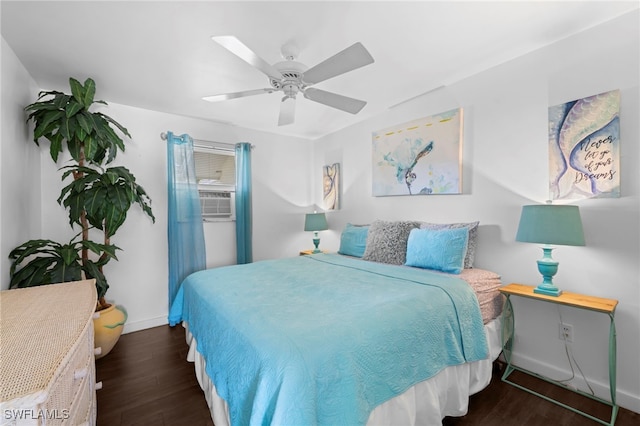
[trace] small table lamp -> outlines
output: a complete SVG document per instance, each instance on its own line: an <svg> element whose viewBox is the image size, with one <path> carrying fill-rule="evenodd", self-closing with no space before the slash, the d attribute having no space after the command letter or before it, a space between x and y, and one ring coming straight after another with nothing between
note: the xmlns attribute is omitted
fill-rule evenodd
<svg viewBox="0 0 640 426"><path fill-rule="evenodd" d="M315 246L313 253L319 253L322 251L318 248L320 240L318 236L318 231L327 230L328 226L326 218L325 213L321 213L313 212L315 213L306 214L305 218L305 222L304 231L313 231L314 235L313 242Z"/></svg>
<svg viewBox="0 0 640 426"><path fill-rule="evenodd" d="M533 292L553 296L559 296L562 292L553 284L552 280L558 269L558 262L553 260L551 254L553 249L550 245L584 246L585 242L580 214L577 206L544 204L546 205L533 205L523 206L517 234L516 241L544 244L543 248L543 258L537 261L539 271L543 277L543 282Z"/></svg>

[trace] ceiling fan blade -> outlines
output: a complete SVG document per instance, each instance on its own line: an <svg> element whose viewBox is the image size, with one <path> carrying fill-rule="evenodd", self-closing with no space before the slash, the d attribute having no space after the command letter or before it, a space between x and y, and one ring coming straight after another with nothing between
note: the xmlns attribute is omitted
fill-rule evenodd
<svg viewBox="0 0 640 426"><path fill-rule="evenodd" d="M282 126L292 124L295 118L295 98L289 97L285 97L282 101L279 115L278 126Z"/></svg>
<svg viewBox="0 0 640 426"><path fill-rule="evenodd" d="M373 63L374 59L361 43L358 42L309 69L303 73L303 81L308 84L314 84L367 65Z"/></svg>
<svg viewBox="0 0 640 426"><path fill-rule="evenodd" d="M313 101L338 109L348 112L352 114L356 114L366 105L365 101L360 100L340 95L330 92L313 88L307 88L304 92L304 97Z"/></svg>
<svg viewBox="0 0 640 426"><path fill-rule="evenodd" d="M205 97L201 98L206 101L213 102L226 100L250 96L257 95L265 93L271 93L276 90L272 88L265 88L263 89L259 89L237 92L232 93L220 94Z"/></svg>
<svg viewBox="0 0 640 426"><path fill-rule="evenodd" d="M243 60L258 69L269 77L278 80L282 80L283 76L280 72L271 65L265 61L234 36L215 36L211 39L218 43Z"/></svg>

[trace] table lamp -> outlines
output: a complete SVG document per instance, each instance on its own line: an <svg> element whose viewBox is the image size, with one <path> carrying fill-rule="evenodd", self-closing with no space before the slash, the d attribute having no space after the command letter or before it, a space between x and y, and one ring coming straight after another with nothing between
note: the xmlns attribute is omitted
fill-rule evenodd
<svg viewBox="0 0 640 426"><path fill-rule="evenodd" d="M315 246L313 253L319 253L322 251L318 248L320 240L318 236L318 231L327 230L328 226L326 218L325 213L321 213L313 212L315 213L306 214L305 218L305 222L304 231L313 231L314 235L313 242Z"/></svg>
<svg viewBox="0 0 640 426"><path fill-rule="evenodd" d="M543 258L537 261L539 271L543 277L542 283L533 292L551 296L558 296L563 292L555 286L552 280L558 269L558 262L552 259L552 245L584 246L585 242L580 214L577 206L544 204L523 206L516 238L516 241L543 244Z"/></svg>

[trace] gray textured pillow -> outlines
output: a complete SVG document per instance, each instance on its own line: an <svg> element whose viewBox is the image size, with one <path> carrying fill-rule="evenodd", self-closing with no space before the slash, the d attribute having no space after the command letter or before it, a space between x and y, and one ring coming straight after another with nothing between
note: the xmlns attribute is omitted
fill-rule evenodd
<svg viewBox="0 0 640 426"><path fill-rule="evenodd" d="M467 228L469 232L467 252L464 261L464 268L468 269L473 267L477 242L477 233L479 221L466 223L458 223L440 224L424 222L420 224L420 229L429 229L433 230L446 229Z"/></svg>
<svg viewBox="0 0 640 426"><path fill-rule="evenodd" d="M362 258L366 260L391 264L402 265L406 262L407 241L411 230L420 226L419 222L399 221L392 222L377 220L370 225L367 237L367 241L365 251Z"/></svg>

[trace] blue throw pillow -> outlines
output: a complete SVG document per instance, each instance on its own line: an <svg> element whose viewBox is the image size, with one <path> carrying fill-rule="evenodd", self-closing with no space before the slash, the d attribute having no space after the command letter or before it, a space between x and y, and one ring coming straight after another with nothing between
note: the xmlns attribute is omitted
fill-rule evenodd
<svg viewBox="0 0 640 426"><path fill-rule="evenodd" d="M420 224L420 229L428 229L435 230L448 229L467 228L469 233L467 248L467 252L465 258L464 268L472 268L474 263L475 254L477 243L477 239L479 220L474 222L462 223L432 223L424 222Z"/></svg>
<svg viewBox="0 0 640 426"><path fill-rule="evenodd" d="M460 274L464 267L464 261L467 250L469 232L467 228L434 230L426 229L415 229L411 230L407 243L406 265L422 268L431 269L454 274Z"/></svg>
<svg viewBox="0 0 640 426"><path fill-rule="evenodd" d="M365 251L367 238L368 234L369 226L356 226L348 223L343 231L341 235L340 246L338 253L361 258Z"/></svg>

